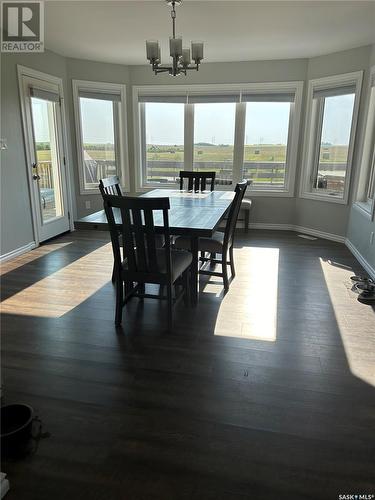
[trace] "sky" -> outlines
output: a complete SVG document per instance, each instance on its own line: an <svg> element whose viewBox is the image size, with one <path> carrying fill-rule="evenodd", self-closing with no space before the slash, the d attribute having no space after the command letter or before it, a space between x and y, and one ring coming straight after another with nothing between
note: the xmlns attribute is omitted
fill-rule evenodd
<svg viewBox="0 0 375 500"><path fill-rule="evenodd" d="M346 95L325 98L325 103L321 142L336 144L349 144L351 125L351 119L354 103L354 94Z"/></svg>
<svg viewBox="0 0 375 500"><path fill-rule="evenodd" d="M247 103L245 135L245 144L286 144L288 132L289 114L290 103L257 103ZM234 136L235 103L218 103L216 104L195 104L194 143L205 142L217 144L233 144ZM147 144L174 145L182 145L184 141L184 105L177 103L146 103L146 140ZM82 131L84 143L114 143L114 136L112 102L81 98ZM322 141L334 144L347 144L350 136L350 120L353 110L354 94L326 98L322 135ZM34 124L37 141L48 141L48 132L46 106L38 99L33 99L35 107L34 118Z"/></svg>
<svg viewBox="0 0 375 500"><path fill-rule="evenodd" d="M32 98L33 120L35 138L36 142L49 142L48 117L48 112L47 114L48 107L48 103L40 99Z"/></svg>
<svg viewBox="0 0 375 500"><path fill-rule="evenodd" d="M288 131L290 103L249 103L246 117L245 144L252 144L261 142L266 144L286 144ZM208 103L206 104L196 104L194 114L194 143L205 142L216 144L229 144L233 145L234 139L235 111L236 103ZM146 119L147 123L146 134L146 143L165 145L172 144L183 144L184 110L184 104L146 103ZM162 115L164 120L159 120Z"/></svg>

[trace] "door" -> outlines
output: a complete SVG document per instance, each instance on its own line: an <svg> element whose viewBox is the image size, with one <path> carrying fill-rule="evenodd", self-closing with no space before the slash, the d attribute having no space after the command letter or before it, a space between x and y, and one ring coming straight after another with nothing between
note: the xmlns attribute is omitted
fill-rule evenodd
<svg viewBox="0 0 375 500"><path fill-rule="evenodd" d="M33 78L23 75L23 82L24 113L29 165L28 164L31 190L33 219L37 242L41 242L67 231L70 229L70 216L68 204L68 190L65 163L64 143L60 88L59 84Z"/></svg>

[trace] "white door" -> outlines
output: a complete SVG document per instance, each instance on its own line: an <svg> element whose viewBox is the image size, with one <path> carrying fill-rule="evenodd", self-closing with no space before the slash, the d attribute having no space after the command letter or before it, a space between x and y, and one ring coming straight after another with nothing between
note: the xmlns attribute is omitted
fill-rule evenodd
<svg viewBox="0 0 375 500"><path fill-rule="evenodd" d="M67 231L70 229L70 216L68 202L68 190L65 163L63 127L61 104L61 84L30 77L22 74L22 83L26 144L28 149L27 156L31 189L33 220L36 233L36 239L41 242Z"/></svg>

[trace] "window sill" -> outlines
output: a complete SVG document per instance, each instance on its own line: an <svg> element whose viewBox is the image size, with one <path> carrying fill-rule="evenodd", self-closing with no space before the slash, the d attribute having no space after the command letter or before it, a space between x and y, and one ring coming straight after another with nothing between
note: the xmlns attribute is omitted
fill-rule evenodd
<svg viewBox="0 0 375 500"><path fill-rule="evenodd" d="M246 192L245 197L282 197L293 198L294 196L291 192L287 191L267 190L255 190L248 188ZM175 185L151 184L152 185L142 186L138 187L136 193L144 193L155 189L168 190L172 189L179 190L179 186ZM215 191L234 191L235 183L231 185L219 185L215 186Z"/></svg>
<svg viewBox="0 0 375 500"><path fill-rule="evenodd" d="M87 195L91 196L95 195L101 195L99 188L100 187L93 189L80 189L80 195L87 196ZM122 189L123 194L128 194L131 192L123 186L121 186L121 191Z"/></svg>
<svg viewBox="0 0 375 500"><path fill-rule="evenodd" d="M171 190L169 189L179 190L179 184L148 184L146 185L140 186L138 187L136 192L147 192L151 190L160 189ZM231 184L233 185L217 185L215 186L215 190L220 191L230 191L234 190L235 184Z"/></svg>
<svg viewBox="0 0 375 500"><path fill-rule="evenodd" d="M346 205L348 204L347 199L345 198L340 198L328 195L319 194L308 192L304 192L300 194L300 198L326 202L331 203Z"/></svg>
<svg viewBox="0 0 375 500"><path fill-rule="evenodd" d="M276 190L268 190L254 189L248 188L245 195L247 197L253 196L258 197L283 197L292 198L295 196L290 191Z"/></svg>
<svg viewBox="0 0 375 500"><path fill-rule="evenodd" d="M353 208L360 212L363 215L369 220L372 220L374 207L374 203L372 204L368 202L362 202L358 201L353 204Z"/></svg>

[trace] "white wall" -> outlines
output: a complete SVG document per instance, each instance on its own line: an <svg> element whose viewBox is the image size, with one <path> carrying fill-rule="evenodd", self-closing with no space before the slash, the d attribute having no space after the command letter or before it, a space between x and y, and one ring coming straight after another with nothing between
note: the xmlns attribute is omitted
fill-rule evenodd
<svg viewBox="0 0 375 500"><path fill-rule="evenodd" d="M371 245L370 241L371 233L375 231L375 220L370 220L368 216L352 204L350 210L347 234L347 238L349 241L351 246L355 248L360 255L370 267L367 270L375 277L375 240ZM375 65L375 45L373 45L369 57L369 68ZM369 84L369 73L368 71L364 83L364 88L368 90ZM358 166L360 160L361 148L358 148L357 154ZM368 103L368 94L361 104L365 107ZM363 141L364 124L362 122L361 138ZM364 123L365 115L364 108L362 111L362 120ZM357 171L356 179L358 180L359 171Z"/></svg>
<svg viewBox="0 0 375 500"><path fill-rule="evenodd" d="M345 237L346 234L351 202L353 198L353 190L351 189L349 197L349 203L345 205L322 201L312 200L300 198L296 197L295 224L304 227L311 228ZM308 80L333 75L363 70L367 73L369 68L369 59L371 50L370 46L331 54L310 59L307 68L305 93L306 93ZM357 146L360 139L364 120L364 114L366 95L366 86L362 90L362 94L360 106L357 139L355 144L353 161L352 174L354 179L356 171L360 164L360 151ZM302 168L303 136L300 136L300 148L298 176L298 180L297 185L299 185Z"/></svg>

